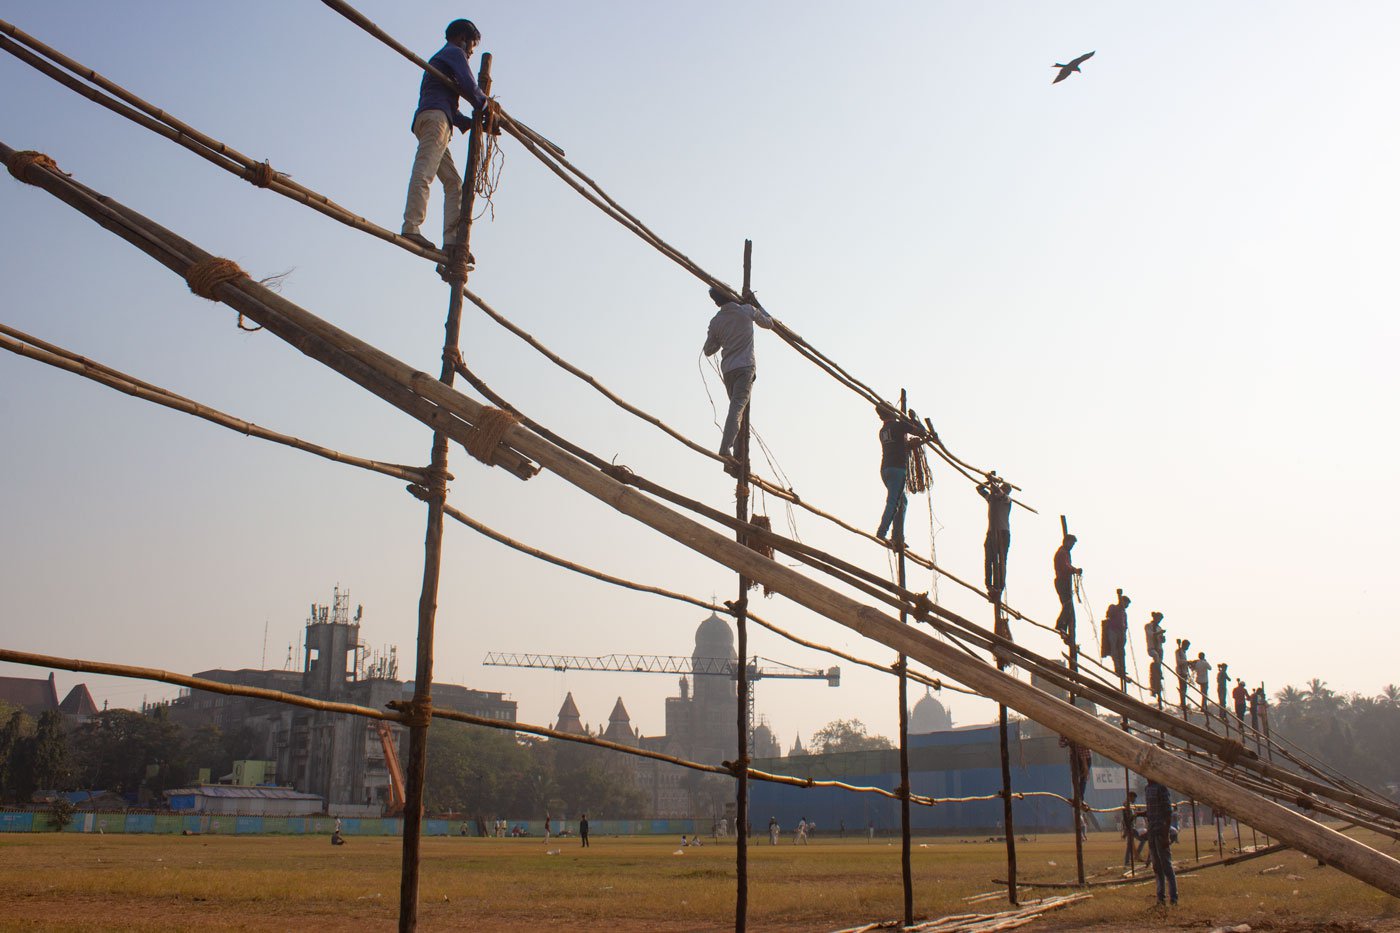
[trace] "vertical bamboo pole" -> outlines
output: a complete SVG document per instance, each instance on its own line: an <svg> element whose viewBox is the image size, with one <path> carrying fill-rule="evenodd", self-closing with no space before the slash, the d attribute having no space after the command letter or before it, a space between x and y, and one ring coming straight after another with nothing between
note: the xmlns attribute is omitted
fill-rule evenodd
<svg viewBox="0 0 1400 933"><path fill-rule="evenodd" d="M414 933L417 922L420 852L428 731L431 711L435 621L440 574L447 467L448 437L435 431L432 446L424 568L420 595L415 684L410 722L402 849L399 928L402 933ZM470 226L474 203L475 180L482 146L482 113L476 113L468 140L468 155L463 188L458 242L464 258L469 247ZM458 354L465 271L451 282L440 381L452 386L456 374L451 359ZM483 93L489 93L491 54L484 53L480 62L479 85Z"/></svg>
<svg viewBox="0 0 1400 933"><path fill-rule="evenodd" d="M901 869L903 896L904 926L913 926L913 892L911 859L912 845L910 799L910 779L908 745L908 731L907 656L902 653L898 656L899 751L901 786L900 808L901 818ZM899 585L902 590L906 583L906 552L903 514L896 513L893 538L896 549ZM901 414L907 416L907 393L901 388L900 403ZM908 624L907 613L901 606L900 623Z"/></svg>
<svg viewBox="0 0 1400 933"><path fill-rule="evenodd" d="M747 861L748 793L749 733L748 724L749 692L752 688L748 676L747 616L749 579L740 573L738 601L734 604L737 634L738 680L736 722L739 772L738 776L736 817L742 829L736 850L736 882L735 933L744 933L746 926L748 883ZM747 522L750 468L750 429L753 398L750 388L750 399L741 419L735 451L740 464L736 487L736 518L742 523ZM752 242L746 238L743 257L743 294L746 298L751 288L751 270ZM735 533L739 544L747 544L746 535L742 528Z"/></svg>
<svg viewBox="0 0 1400 933"><path fill-rule="evenodd" d="M1083 842L1080 827L1084 804L1082 790L1083 776L1078 744L1071 741L1069 750L1071 758L1071 773L1073 784L1072 830L1075 846L1077 882L1082 886L1086 881L1083 856ZM1068 630L1069 652L1069 669L1074 675L1078 675L1077 612L1072 616ZM1062 534L1068 536L1066 516L1061 515ZM1071 705L1076 705L1076 695L1072 691L1069 698Z"/></svg>
<svg viewBox="0 0 1400 933"><path fill-rule="evenodd" d="M1004 704L999 704L999 734L1005 835L1007 858L1008 900L1013 905L1018 905L1017 876L1017 862L1013 813L1013 805L1008 742L1008 710ZM1010 629L1001 603L999 599L994 607L997 618L1003 626ZM1002 661L998 661L998 669L1004 671L1008 665Z"/></svg>

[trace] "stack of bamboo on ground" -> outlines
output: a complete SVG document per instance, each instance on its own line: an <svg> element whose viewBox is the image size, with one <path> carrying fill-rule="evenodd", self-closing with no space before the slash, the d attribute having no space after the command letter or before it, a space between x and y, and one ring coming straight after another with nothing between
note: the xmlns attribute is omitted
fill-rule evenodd
<svg viewBox="0 0 1400 933"><path fill-rule="evenodd" d="M879 930L897 930L903 933L998 933L1025 925L1044 914L1090 898L1090 894L1077 894L1029 902L1020 908L992 914L972 914L954 915L910 926L903 926L897 921L884 921L838 931L838 933L872 933Z"/></svg>

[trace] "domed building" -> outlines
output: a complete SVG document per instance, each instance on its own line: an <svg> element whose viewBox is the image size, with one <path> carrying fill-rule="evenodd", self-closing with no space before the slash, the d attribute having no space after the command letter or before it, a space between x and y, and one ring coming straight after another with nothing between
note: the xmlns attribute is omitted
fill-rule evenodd
<svg viewBox="0 0 1400 933"><path fill-rule="evenodd" d="M682 676L679 696L666 698L665 705L667 751L671 754L700 762L716 762L734 758L736 741L734 736L737 696L737 682L727 673L737 661L734 636L729 624L713 613L696 628L692 657L693 667L697 671L712 667L707 661L728 662L725 673L695 674L692 683Z"/></svg>
<svg viewBox="0 0 1400 933"><path fill-rule="evenodd" d="M923 734L949 731L953 729L951 716L940 702L931 695L931 691L926 686L926 693L914 706L908 719L908 733L913 734Z"/></svg>

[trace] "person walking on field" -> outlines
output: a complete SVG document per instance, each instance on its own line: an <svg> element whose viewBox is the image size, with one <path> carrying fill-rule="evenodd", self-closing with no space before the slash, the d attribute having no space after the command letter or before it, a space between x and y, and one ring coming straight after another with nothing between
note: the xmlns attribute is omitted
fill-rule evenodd
<svg viewBox="0 0 1400 933"><path fill-rule="evenodd" d="M1156 876L1156 897L1158 906L1165 904L1165 897L1169 891L1171 905L1176 906L1178 902L1176 879L1171 857L1171 827L1172 811L1170 791L1163 785L1149 779L1145 789L1146 814L1149 850L1153 869Z"/></svg>
<svg viewBox="0 0 1400 933"><path fill-rule="evenodd" d="M468 60L482 36L470 20L457 19L446 27L446 44L430 60L430 64L453 78L458 87L450 88L432 74L425 73L421 81L418 105L411 124L418 146L411 173L401 231L405 238L424 248L435 249L434 244L419 231L426 217L432 179L436 176L444 189L443 249L448 252L456 243L462 196L462 181L448 148L454 127L463 132L470 130L472 121L457 108L463 94L474 110L484 110L488 101L478 87Z"/></svg>
<svg viewBox="0 0 1400 933"><path fill-rule="evenodd" d="M1054 627L1067 642L1071 628L1074 623L1074 598L1073 594L1074 578L1082 573L1081 569L1072 565L1071 553L1077 539L1073 534L1066 534L1060 547L1054 554L1054 586L1062 607Z"/></svg>
<svg viewBox="0 0 1400 933"><path fill-rule="evenodd" d="M780 827L775 816L770 817L768 827L769 837L771 846L777 846L780 834Z"/></svg>
<svg viewBox="0 0 1400 933"><path fill-rule="evenodd" d="M996 604L1000 602L1005 588L1007 560L1010 542L1009 519L1012 504L1009 487L999 478L989 473L988 481L977 486L977 491L988 503L988 528L984 544L984 572L985 584L989 595Z"/></svg>
<svg viewBox="0 0 1400 933"><path fill-rule="evenodd" d="M745 293L743 303L730 300L721 289L711 287L709 296L719 309L709 323L706 340L703 349L704 355L711 356L722 349L721 372L730 404L724 425L719 454L727 458L733 456L733 449L741 424L743 415L749 404L753 382L756 377L756 363L753 328L755 324L765 329L773 329L773 318L759 306L752 292Z"/></svg>
<svg viewBox="0 0 1400 933"><path fill-rule="evenodd" d="M589 834L589 821L586 813L582 813L579 822L579 832L582 847L590 847Z"/></svg>
<svg viewBox="0 0 1400 933"><path fill-rule="evenodd" d="M551 818L547 812L544 824L544 841L548 844L551 834Z"/></svg>

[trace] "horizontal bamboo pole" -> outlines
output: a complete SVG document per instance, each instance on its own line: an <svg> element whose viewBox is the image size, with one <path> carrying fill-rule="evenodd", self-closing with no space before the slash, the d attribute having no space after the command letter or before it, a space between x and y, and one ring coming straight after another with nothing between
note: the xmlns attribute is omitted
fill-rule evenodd
<svg viewBox="0 0 1400 933"><path fill-rule="evenodd" d="M721 564L861 634L913 658L1126 767L1213 806L1244 818L1249 824L1388 893L1400 896L1400 862L1252 793L1173 754L1127 734L1077 708L956 649L758 553L666 507L517 425L504 432L509 446L600 501ZM345 356L435 404L468 425L484 417L483 406L333 326L246 278L217 288L217 297L302 349L311 337L322 340L340 352L322 360L348 376ZM30 169L31 180L76 207L81 198L66 199L62 177L46 169ZM153 255L161 254L157 236L136 234L122 224L115 230ZM0 142L0 153L8 162L14 152ZM84 205L89 216L102 214L91 205ZM188 265L171 265L182 273Z"/></svg>
<svg viewBox="0 0 1400 933"><path fill-rule="evenodd" d="M41 346L32 338L11 339L23 333L0 323L0 348L8 351L84 377L131 396L191 415L240 433L304 451L326 459L416 483L425 482L423 471L414 468L350 455L288 435L272 431L125 375L114 369L65 351L54 352L51 345Z"/></svg>
<svg viewBox="0 0 1400 933"><path fill-rule="evenodd" d="M0 661L32 666L54 668L76 672L108 675L160 682L207 692L265 700L314 710L351 715L394 722L404 722L404 717L399 713L351 704L321 700L275 690L227 683L175 673L153 668L60 657L0 648Z"/></svg>
<svg viewBox="0 0 1400 933"><path fill-rule="evenodd" d="M222 169L247 180L260 170L261 163L150 104L109 79L0 19L0 48L61 85L129 120L185 148ZM444 252L425 248L388 229L379 226L281 172L271 172L266 188L311 208L346 225L391 243L413 254L439 263L447 261ZM78 81L74 74L97 87Z"/></svg>

